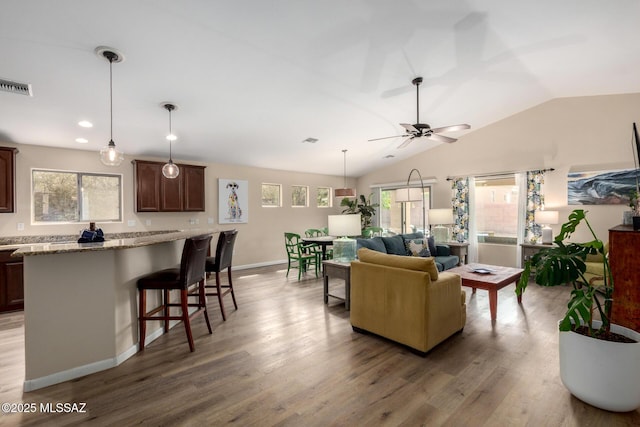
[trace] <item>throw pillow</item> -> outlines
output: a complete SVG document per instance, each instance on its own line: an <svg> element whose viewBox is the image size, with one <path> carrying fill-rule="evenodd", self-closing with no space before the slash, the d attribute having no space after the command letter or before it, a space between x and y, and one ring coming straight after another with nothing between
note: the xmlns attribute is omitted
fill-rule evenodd
<svg viewBox="0 0 640 427"><path fill-rule="evenodd" d="M435 243L435 240L433 236L430 236L428 239L428 244L429 250L434 257L438 255L437 250Z"/></svg>
<svg viewBox="0 0 640 427"><path fill-rule="evenodd" d="M411 239L405 241L405 245L407 250L407 253L412 256L430 257L431 255L427 242L423 239Z"/></svg>

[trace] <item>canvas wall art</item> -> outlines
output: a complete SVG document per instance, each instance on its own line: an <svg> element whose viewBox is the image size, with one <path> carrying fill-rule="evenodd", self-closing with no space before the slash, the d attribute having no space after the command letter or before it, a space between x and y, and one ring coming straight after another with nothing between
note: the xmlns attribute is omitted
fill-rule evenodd
<svg viewBox="0 0 640 427"><path fill-rule="evenodd" d="M578 172L569 173L567 181L568 183L568 205L628 205L630 201L630 195L636 188L638 173L637 169L626 169L624 170Z"/></svg>
<svg viewBox="0 0 640 427"><path fill-rule="evenodd" d="M218 216L219 220L219 224L240 223L248 223L248 181L244 180L228 179L219 179L219 203L218 201L219 212Z"/></svg>

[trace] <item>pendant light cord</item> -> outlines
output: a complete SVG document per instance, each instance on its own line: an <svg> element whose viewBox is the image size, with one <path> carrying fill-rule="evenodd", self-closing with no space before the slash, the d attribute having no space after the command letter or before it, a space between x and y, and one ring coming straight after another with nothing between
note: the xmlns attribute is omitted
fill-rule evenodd
<svg viewBox="0 0 640 427"><path fill-rule="evenodd" d="M345 149L343 149L344 164L343 171L343 179L344 187L342 188L347 188L346 173L346 154L347 150Z"/></svg>
<svg viewBox="0 0 640 427"><path fill-rule="evenodd" d="M113 59L114 59L112 55L109 55L108 58L110 66L110 141L113 142L113 104L112 85L112 65Z"/></svg>
<svg viewBox="0 0 640 427"><path fill-rule="evenodd" d="M172 128L172 115L171 113L173 108L168 108L169 112L169 130L170 130L169 134L170 140L169 138L170 146L170 157L169 162L172 163L172 141L173 137Z"/></svg>

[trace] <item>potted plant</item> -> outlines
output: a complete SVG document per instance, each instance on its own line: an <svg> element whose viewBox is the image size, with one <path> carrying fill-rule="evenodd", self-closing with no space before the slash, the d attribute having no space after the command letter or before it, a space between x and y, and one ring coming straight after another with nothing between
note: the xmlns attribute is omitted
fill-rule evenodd
<svg viewBox="0 0 640 427"><path fill-rule="evenodd" d="M341 206L346 207L342 212L344 214L361 214L361 230L372 226L372 217L375 213L375 209L380 205L376 203L372 204L370 200L371 194L368 199L363 195L360 195L359 198L353 199L343 198L341 202Z"/></svg>
<svg viewBox="0 0 640 427"><path fill-rule="evenodd" d="M516 286L516 293L519 297L525 290L531 275L535 270L535 282L543 286L553 286L570 284L572 288L565 316L559 322L559 342L560 372L562 381L573 395L587 403L606 410L621 412L634 410L640 406L640 334L632 330L610 322L613 299L614 282L604 244L595 234L585 215L585 211L578 209L571 213L554 240L554 245L540 250L525 263L523 273ZM602 262L604 274L602 278L587 280L585 276L587 255L596 255ZM567 240L582 222L588 228L594 240L584 243L572 243Z"/></svg>

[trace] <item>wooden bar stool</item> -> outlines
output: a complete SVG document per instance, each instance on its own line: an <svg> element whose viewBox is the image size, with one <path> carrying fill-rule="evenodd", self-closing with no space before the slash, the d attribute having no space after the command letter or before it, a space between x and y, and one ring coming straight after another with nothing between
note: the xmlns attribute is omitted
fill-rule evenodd
<svg viewBox="0 0 640 427"><path fill-rule="evenodd" d="M206 266L205 268L207 273L215 273L216 281L215 285L205 285L205 288L215 288L216 292L209 292L205 294L208 296L217 296L222 314L223 320L226 321L226 315L223 302L223 297L230 293L236 310L238 309L233 288L231 269L234 244L237 236L237 230L222 231L219 236L216 249L215 257L208 257L206 261ZM227 268L228 276L228 285L221 285L220 272Z"/></svg>
<svg viewBox="0 0 640 427"><path fill-rule="evenodd" d="M137 284L139 292L139 320L140 342L139 351L144 350L146 335L146 322L152 320L164 320L164 333L168 332L169 326L169 320L183 320L191 352L195 350L190 324L190 319L196 315L203 313L210 335L212 331L206 308L205 285L205 264L212 235L202 235L186 239L183 249L180 267L166 269L149 274L138 279ZM161 290L163 295L161 305L147 312L146 305L146 290ZM169 302L170 290L180 290L180 304ZM170 316L170 307L181 307L181 316ZM188 297L197 297L197 302L188 303ZM189 307L198 307L193 313L189 314ZM198 288L190 292L189 288L196 283Z"/></svg>

